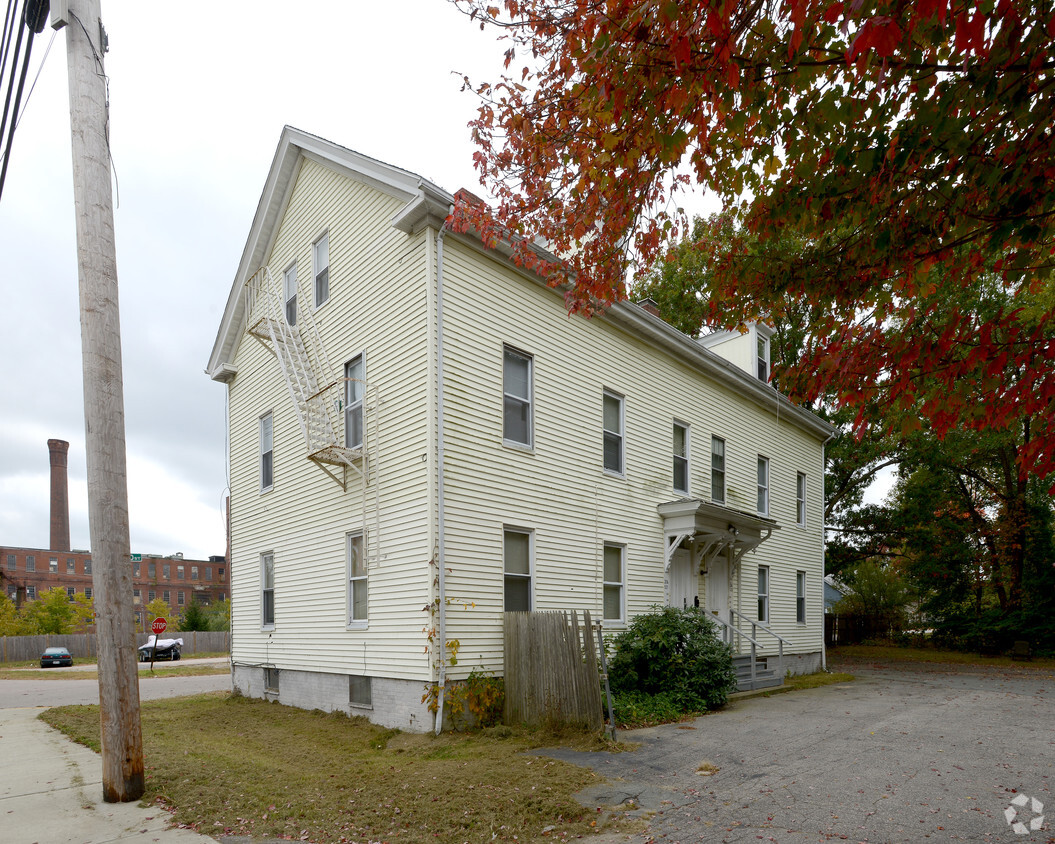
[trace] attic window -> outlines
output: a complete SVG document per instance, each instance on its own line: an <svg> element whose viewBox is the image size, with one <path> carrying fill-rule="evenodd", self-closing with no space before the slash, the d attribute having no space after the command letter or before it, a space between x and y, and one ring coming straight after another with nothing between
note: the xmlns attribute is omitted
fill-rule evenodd
<svg viewBox="0 0 1055 844"><path fill-rule="evenodd" d="M770 348L769 339L759 334L757 337L757 377L764 382L769 382L770 358Z"/></svg>

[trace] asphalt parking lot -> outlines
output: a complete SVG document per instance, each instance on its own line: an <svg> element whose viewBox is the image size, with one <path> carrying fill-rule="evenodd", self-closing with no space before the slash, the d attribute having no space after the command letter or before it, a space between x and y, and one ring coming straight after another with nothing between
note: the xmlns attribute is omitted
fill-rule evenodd
<svg viewBox="0 0 1055 844"><path fill-rule="evenodd" d="M856 682L741 701L693 722L627 732L621 739L641 743L634 753L545 752L596 769L610 781L580 795L586 804L632 806L648 825L644 832L630 836L603 836L605 841L736 842L903 842L942 841L1055 843L1055 672L1049 670L973 668L900 664L893 666L859 665L844 667L858 678Z"/></svg>

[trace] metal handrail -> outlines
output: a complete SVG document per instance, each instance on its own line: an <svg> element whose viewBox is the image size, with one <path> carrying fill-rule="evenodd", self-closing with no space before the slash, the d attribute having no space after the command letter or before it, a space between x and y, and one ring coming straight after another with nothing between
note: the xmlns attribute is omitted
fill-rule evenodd
<svg viewBox="0 0 1055 844"><path fill-rule="evenodd" d="M784 644L792 645L791 642L770 629L770 628L756 621L747 619L743 614L734 609L730 608L730 619L735 621L735 617L739 616L742 620L751 624L752 636L757 635L757 629L760 627L766 633L778 640L778 658L780 674L783 675L784 669ZM752 682L755 678L756 646L752 643L751 656L751 664ZM735 629L739 629L733 625L729 625Z"/></svg>

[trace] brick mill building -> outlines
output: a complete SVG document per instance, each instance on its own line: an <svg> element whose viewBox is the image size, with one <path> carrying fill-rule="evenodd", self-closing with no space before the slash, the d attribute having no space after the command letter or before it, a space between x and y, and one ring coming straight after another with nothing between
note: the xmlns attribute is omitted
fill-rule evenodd
<svg viewBox="0 0 1055 844"><path fill-rule="evenodd" d="M77 594L93 597L92 562L90 551L70 549L67 467L68 442L51 438L48 442L51 467L51 497L50 544L48 549L0 546L0 581L4 594L17 603L36 599L44 592L55 587L64 588L71 599ZM129 564L132 570L134 604L137 623L144 624L150 620L144 618L146 604L159 598L169 605L171 615L178 616L192 603L204 605L227 598L229 593L227 564L224 556L212 556L207 560L184 559L182 554L169 555L133 554Z"/></svg>

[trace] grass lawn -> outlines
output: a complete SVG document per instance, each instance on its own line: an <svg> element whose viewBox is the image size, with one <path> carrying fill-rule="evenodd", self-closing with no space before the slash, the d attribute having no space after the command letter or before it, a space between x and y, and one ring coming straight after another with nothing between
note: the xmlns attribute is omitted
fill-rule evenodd
<svg viewBox="0 0 1055 844"><path fill-rule="evenodd" d="M572 794L600 779L595 772L555 760L523 755L522 751L542 745L571 744L586 749L606 747L601 737L528 733L501 727L470 734L417 735L388 730L358 718L297 709L239 696L221 693L142 703L142 723L148 799L172 811L173 820L206 833L306 839L319 844L350 841L424 842L463 842L552 840L585 835L619 822L577 803ZM96 705L52 708L40 717L78 742L99 750L99 713Z"/></svg>
<svg viewBox="0 0 1055 844"><path fill-rule="evenodd" d="M930 648L901 647L894 645L850 645L828 648L829 660L835 662L909 662L942 663L958 665L980 665L1000 667L1032 668L1049 669L1055 668L1055 659L1034 657L1030 660L1014 660L1007 656L991 656Z"/></svg>

